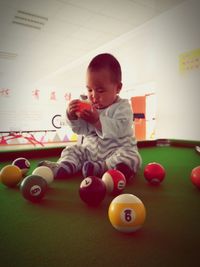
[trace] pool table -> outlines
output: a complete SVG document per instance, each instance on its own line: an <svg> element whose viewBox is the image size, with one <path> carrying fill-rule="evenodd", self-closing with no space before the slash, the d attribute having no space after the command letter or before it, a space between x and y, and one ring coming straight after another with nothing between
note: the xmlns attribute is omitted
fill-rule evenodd
<svg viewBox="0 0 200 267"><path fill-rule="evenodd" d="M108 207L114 196L107 195L99 207L89 207L81 201L78 191L82 178L81 173L67 180L56 180L50 185L42 202L37 204L29 202L23 198L18 187L10 189L0 183L0 267L30 267L34 266L43 267L60 267L64 266L74 267L79 266L94 267L139 267L150 266L154 267L185 266L199 266L200 230L200 191L190 182L190 174L192 169L200 164L200 155L195 151L194 147L197 143L181 140L164 140L145 142L139 142L138 146L143 160L142 166L132 183L126 186L124 193L132 193L141 199L146 208L146 219L142 228L134 233L128 234L122 233L114 229L108 219ZM0 168L11 163L16 157L27 157L31 163L30 174L42 159L56 160L63 148L38 149L14 151L0 151ZM150 162L160 162L166 170L166 176L163 182L158 186L149 185L144 178L143 173L145 165Z"/></svg>

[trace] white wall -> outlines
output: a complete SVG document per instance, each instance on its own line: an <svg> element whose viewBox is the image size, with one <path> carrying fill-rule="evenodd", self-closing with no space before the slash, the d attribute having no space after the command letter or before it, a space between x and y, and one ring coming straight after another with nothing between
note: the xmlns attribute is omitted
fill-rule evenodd
<svg viewBox="0 0 200 267"><path fill-rule="evenodd" d="M188 0L175 8L166 12L135 30L117 39L103 47L86 56L68 69L64 68L50 78L41 82L39 86L45 86L52 85L58 88L68 88L73 91L74 97L85 90L85 72L87 65L93 56L101 52L109 52L115 55L121 63L123 72L124 94L128 90L132 90L131 95L142 95L146 93L156 92L158 101L157 105L157 127L156 138L172 138L196 140L200 140L200 69L195 70L182 74L179 71L179 54L195 49L200 48L200 15L199 17L200 4L200 0Z"/></svg>

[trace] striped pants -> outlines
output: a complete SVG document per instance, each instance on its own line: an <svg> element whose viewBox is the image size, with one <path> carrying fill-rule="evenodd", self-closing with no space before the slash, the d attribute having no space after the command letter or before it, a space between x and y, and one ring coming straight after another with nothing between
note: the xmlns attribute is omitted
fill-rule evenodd
<svg viewBox="0 0 200 267"><path fill-rule="evenodd" d="M114 140L106 139L102 139L97 136L91 136L84 138L83 144L79 144L68 146L62 151L60 159L59 158L58 163L67 162L73 163L76 167L75 173L81 170L84 163L88 161L98 162L106 165L105 169L113 169L119 163L123 163L127 165L136 173L141 166L142 160L136 145L134 144L131 145L131 142L127 142L127 137L125 141L125 139Z"/></svg>

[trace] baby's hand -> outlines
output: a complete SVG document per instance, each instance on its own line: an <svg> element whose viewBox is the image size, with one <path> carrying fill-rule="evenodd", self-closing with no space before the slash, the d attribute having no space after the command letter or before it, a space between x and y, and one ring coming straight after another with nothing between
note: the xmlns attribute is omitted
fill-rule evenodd
<svg viewBox="0 0 200 267"><path fill-rule="evenodd" d="M78 119L77 113L79 110L80 100L78 99L77 99L70 101L70 102L67 109L67 113L68 117L70 120L74 120Z"/></svg>
<svg viewBox="0 0 200 267"><path fill-rule="evenodd" d="M99 114L95 108L93 107L89 110L86 109L82 110L81 114L80 112L80 118L84 120L89 123L94 125L95 124L99 121Z"/></svg>

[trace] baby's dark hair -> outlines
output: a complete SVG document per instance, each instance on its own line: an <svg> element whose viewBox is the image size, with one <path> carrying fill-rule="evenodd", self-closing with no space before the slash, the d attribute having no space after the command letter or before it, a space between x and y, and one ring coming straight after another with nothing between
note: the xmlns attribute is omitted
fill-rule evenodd
<svg viewBox="0 0 200 267"><path fill-rule="evenodd" d="M109 70L111 74L111 78L113 82L120 83L121 83L122 75L120 63L118 61L114 56L108 53L102 53L104 54L100 54L94 57L89 64L88 69L88 70L93 71L97 71L104 68Z"/></svg>

